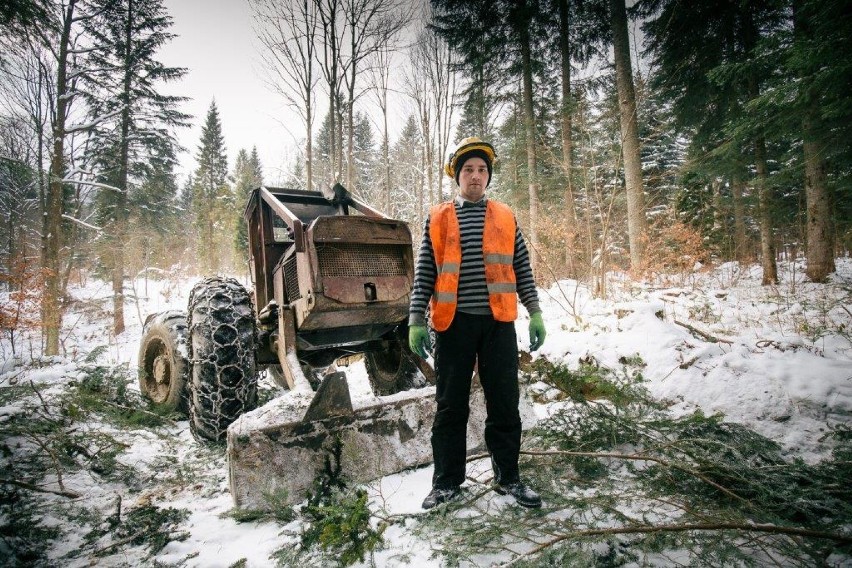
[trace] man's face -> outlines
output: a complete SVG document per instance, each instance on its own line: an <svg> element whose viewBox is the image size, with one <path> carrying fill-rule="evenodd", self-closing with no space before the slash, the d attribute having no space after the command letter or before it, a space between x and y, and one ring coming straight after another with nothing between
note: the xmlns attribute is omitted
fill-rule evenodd
<svg viewBox="0 0 852 568"><path fill-rule="evenodd" d="M481 199L485 192L486 186L489 180L489 175L486 163L484 159L477 157L472 157L465 161L461 170L458 181L459 185L459 193L466 200L475 202Z"/></svg>

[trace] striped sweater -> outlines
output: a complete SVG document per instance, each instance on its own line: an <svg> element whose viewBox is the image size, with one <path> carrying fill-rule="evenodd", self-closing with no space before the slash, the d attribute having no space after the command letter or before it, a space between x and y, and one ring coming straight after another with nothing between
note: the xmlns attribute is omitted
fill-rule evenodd
<svg viewBox="0 0 852 568"><path fill-rule="evenodd" d="M462 254L457 297L457 312L485 315L491 314L486 280L482 244L487 197L473 204L458 196L455 201L455 208L459 223ZM409 325L426 325L425 312L434 291L437 269L429 229L429 218L424 227L423 238L415 268L415 274L409 313ZM513 262L518 298L530 314L541 311L527 249L519 227L516 222L515 248Z"/></svg>

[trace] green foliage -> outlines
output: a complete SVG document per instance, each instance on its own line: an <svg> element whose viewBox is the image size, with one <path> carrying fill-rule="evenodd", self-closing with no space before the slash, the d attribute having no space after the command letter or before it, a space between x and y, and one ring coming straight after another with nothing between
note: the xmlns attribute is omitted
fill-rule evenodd
<svg viewBox="0 0 852 568"><path fill-rule="evenodd" d="M414 532L429 541L446 565L456 565L488 553L499 554L515 545L526 548L529 542L549 543L531 558L518 558L518 566L592 566L653 565L674 555L687 565L759 565L767 555L786 565L805 566L820 564L831 552L849 553L849 549L832 540L753 534L746 530L644 531L648 526L726 523L747 527L757 524L800 528L841 535L848 531L848 519L852 517L852 492L847 481L852 474L852 429L846 426L834 428L824 441L834 447L831 458L815 465L787 457L777 444L742 425L697 412L674 418L630 377L643 363L639 358L627 357L623 370L608 370L587 360L576 371L542 362L533 372L539 380L565 388L566 396L555 413L527 436L526 446L537 450L524 457L522 476L543 494L544 506L539 512L496 506L487 492L480 499L448 506L442 515L419 516ZM604 526L640 529L635 534L587 534ZM590 398L588 384L607 397ZM477 521L471 524L471 508Z"/></svg>
<svg viewBox="0 0 852 568"><path fill-rule="evenodd" d="M149 553L147 558L151 558L171 542L178 542L186 540L190 534L178 530L180 526L189 516L189 509L176 509L171 507L161 508L151 504L147 504L129 510L122 518L120 508L117 516L108 519L94 528L85 535L85 539L90 542L94 542L109 534L115 545L102 546L98 550L99 555L108 555L115 552L118 546L145 546Z"/></svg>
<svg viewBox="0 0 852 568"><path fill-rule="evenodd" d="M354 494L337 491L333 491L317 503L310 503L305 510L305 515L310 524L302 536L302 547L310 547L317 544L331 557L335 558L340 566L349 566L357 562L363 562L367 554L383 543L383 526L376 530L370 524L371 514L367 502L367 492L359 488Z"/></svg>
<svg viewBox="0 0 852 568"><path fill-rule="evenodd" d="M189 534L176 532L180 524L189 517L189 511L185 509L176 509L171 507L161 508L151 505L146 505L141 507L131 510L127 518L116 531L116 536L120 538L136 537L130 542L137 545L145 543L152 555L163 549L169 542L185 540Z"/></svg>
<svg viewBox="0 0 852 568"><path fill-rule="evenodd" d="M227 157L221 121L215 99L208 110L202 129L202 136L196 157L198 165L193 177L191 206L196 234L196 242L200 267L203 273L210 273L221 270L233 249L232 243L236 231L234 211L236 205L235 195L228 183Z"/></svg>
<svg viewBox="0 0 852 568"><path fill-rule="evenodd" d="M651 403L647 393L637 385L643 378L638 371L629 372L628 368L642 368L644 363L639 355L628 357L621 357L619 361L625 367L618 373L600 365L593 358L581 359L579 367L574 370L561 363L552 363L545 358L540 358L533 362L530 375L535 380L539 380L556 388L572 401L581 403L601 399L609 400L616 408L624 408L636 402Z"/></svg>
<svg viewBox="0 0 852 568"><path fill-rule="evenodd" d="M62 531L56 526L47 526L42 512L31 499L27 498L25 492L10 485L2 484L0 488L0 554L3 558L2 565L10 567L47 566L47 554L50 542L58 538Z"/></svg>
<svg viewBox="0 0 852 568"><path fill-rule="evenodd" d="M358 561L363 562L365 555L383 543L382 533L384 529L374 530L371 526L366 492L360 489L356 490L354 494L346 491L346 484L341 475L341 461L342 443L338 437L333 441L330 451L326 452L324 472L315 479L313 492L309 495L308 502L304 512L308 524L302 535L302 548L309 548L317 544L327 553L336 558L341 566L348 566Z"/></svg>
<svg viewBox="0 0 852 568"><path fill-rule="evenodd" d="M345 481L341 476L341 464L342 442L336 437L325 452L324 468L314 480L313 490L309 494L307 504L303 510L305 524L301 536L299 550L287 547L277 550L275 556L283 566L298 563L319 547L325 563L331 561L340 566L347 566L364 561L366 555L382 545L385 525L380 525L378 529L372 527L367 494L363 489L349 490Z"/></svg>

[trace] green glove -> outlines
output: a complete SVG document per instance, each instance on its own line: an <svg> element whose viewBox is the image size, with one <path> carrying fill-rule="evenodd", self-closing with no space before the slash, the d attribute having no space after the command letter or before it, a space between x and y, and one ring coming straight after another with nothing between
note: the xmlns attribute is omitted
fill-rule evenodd
<svg viewBox="0 0 852 568"><path fill-rule="evenodd" d="M529 328L530 348L530 352L533 352L540 348L543 344L546 336L546 332L541 312L537 312L532 314L531 313Z"/></svg>
<svg viewBox="0 0 852 568"><path fill-rule="evenodd" d="M426 326L420 325L413 325L409 327L409 346L412 351L424 359L428 358L427 351L431 349L431 342L428 331Z"/></svg>

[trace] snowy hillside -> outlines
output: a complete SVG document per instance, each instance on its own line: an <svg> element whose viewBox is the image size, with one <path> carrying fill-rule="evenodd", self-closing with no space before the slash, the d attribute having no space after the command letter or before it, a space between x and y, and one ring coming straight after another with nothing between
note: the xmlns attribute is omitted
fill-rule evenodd
<svg viewBox="0 0 852 568"><path fill-rule="evenodd" d="M526 434L521 473L544 494L545 508L527 511L489 490L490 473L485 458L471 461L463 500L426 514L419 507L430 486L431 466L390 476L366 486L367 502L359 502L354 487L325 508L272 506L272 513L233 511L223 447L201 445L190 436L187 420L142 412L135 372L142 322L149 313L184 308L193 280L137 280L127 306L128 330L117 338L109 333L110 284L91 279L75 287L62 338L66 356L49 360L38 357L37 339L15 337L15 358L8 335L0 346L0 442L2 469L0 564L14 566L269 566L345 564L364 550L359 566L716 565L852 565L852 495L848 485L852 434L852 259L837 259L837 272L825 286L808 283L800 263L778 265L782 283L775 287L760 287L760 268L728 264L655 283L609 282L609 299L595 299L585 286L566 280L540 292L548 334L544 347L522 366L540 429ZM370 396L362 363L346 368L355 395ZM287 395L262 377L263 398ZM517 322L522 351L527 348L527 319ZM344 512L366 512L371 518L359 524Z"/></svg>

